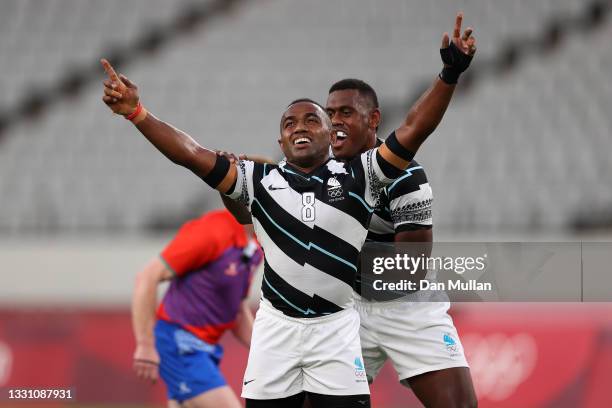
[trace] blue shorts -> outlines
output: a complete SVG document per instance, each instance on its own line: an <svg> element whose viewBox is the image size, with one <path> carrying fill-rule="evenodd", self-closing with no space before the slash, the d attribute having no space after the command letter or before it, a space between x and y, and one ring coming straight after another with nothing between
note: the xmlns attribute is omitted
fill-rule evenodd
<svg viewBox="0 0 612 408"><path fill-rule="evenodd" d="M162 320L158 320L155 327L156 348L160 356L160 376L166 384L168 389L168 398L179 401L180 403L213 389L227 384L218 367L223 353L221 345L210 345L179 326Z"/></svg>

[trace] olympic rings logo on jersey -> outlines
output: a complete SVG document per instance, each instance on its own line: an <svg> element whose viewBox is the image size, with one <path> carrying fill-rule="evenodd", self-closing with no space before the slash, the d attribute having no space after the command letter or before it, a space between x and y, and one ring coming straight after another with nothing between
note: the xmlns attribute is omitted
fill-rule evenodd
<svg viewBox="0 0 612 408"><path fill-rule="evenodd" d="M328 197L333 198L338 198L342 196L343 195L343 191L341 183L334 177L330 177L327 181L327 191Z"/></svg>

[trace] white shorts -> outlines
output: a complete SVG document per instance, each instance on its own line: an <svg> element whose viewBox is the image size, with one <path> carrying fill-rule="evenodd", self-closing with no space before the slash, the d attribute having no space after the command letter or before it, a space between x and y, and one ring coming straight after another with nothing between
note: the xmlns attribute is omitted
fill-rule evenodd
<svg viewBox="0 0 612 408"><path fill-rule="evenodd" d="M360 333L365 368L370 382L376 377L386 360L390 359L398 375L400 381L427 372L456 367L469 367L456 329L451 318L447 313L449 302L410 302L404 301L382 302L370 302L355 295L355 307L359 313L361 322Z"/></svg>
<svg viewBox="0 0 612 408"><path fill-rule="evenodd" d="M275 309L262 300L255 319L248 362L243 381L242 397L252 399L271 399L284 398L305 391L328 395L351 395L370 394L362 358L359 336L359 314L351 308L327 316L315 318L292 318Z"/></svg>

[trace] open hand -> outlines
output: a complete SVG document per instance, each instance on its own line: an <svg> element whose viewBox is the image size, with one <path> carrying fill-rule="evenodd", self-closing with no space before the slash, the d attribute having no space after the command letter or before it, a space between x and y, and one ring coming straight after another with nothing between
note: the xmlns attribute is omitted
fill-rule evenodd
<svg viewBox="0 0 612 408"><path fill-rule="evenodd" d="M101 63L109 78L103 82L104 86L104 92L103 101L114 113L126 116L131 114L136 110L139 100L138 90L137 86L133 83L123 74L118 75L109 62L105 59L101 59Z"/></svg>
<svg viewBox="0 0 612 408"><path fill-rule="evenodd" d="M157 381L159 374L159 367L160 357L154 346L150 345L138 345L134 354L134 359L133 368L139 378L154 383Z"/></svg>

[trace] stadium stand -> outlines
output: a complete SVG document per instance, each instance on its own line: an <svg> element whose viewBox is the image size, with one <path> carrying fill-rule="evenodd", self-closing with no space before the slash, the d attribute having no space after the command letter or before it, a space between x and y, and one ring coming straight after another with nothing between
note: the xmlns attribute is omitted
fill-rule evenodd
<svg viewBox="0 0 612 408"><path fill-rule="evenodd" d="M6 130L0 153L0 232L11 235L29 232L138 231L151 226L172 226L197 212L219 204L198 180L165 160L121 120L112 119L100 99L101 68L97 78L92 68L103 55L121 55L128 64L121 69L141 87L143 100L151 111L189 132L204 145L234 151L275 155L279 113L287 102L301 95L322 100L330 83L345 76L364 78L378 90L383 107L385 129L390 129L408 106L406 98L424 78L432 78L439 68L437 49L442 31L450 29L457 6L465 10L467 24L476 26L480 52L474 68L494 59L509 40L538 38L550 22L583 14L588 3L576 0L516 1L409 2L401 1L243 1L233 12L195 27L188 36L173 38L167 31L176 17L192 2L59 0L45 2L9 0L0 5L0 45L3 88L0 107L13 112L37 95L45 108L36 120L19 120ZM533 53L511 71L486 76L473 90L454 102L438 132L418 156L427 167L436 194L435 217L439 228L496 230L501 229L559 229L568 226L579 212L612 204L611 160L608 154L612 123L606 108L612 102L605 67L610 65L608 47L612 26L605 20L599 30L569 31L555 51ZM128 48L158 26L160 36L172 37L154 54L143 54ZM72 74L83 74L83 92L69 98L57 96L58 85Z"/></svg>

